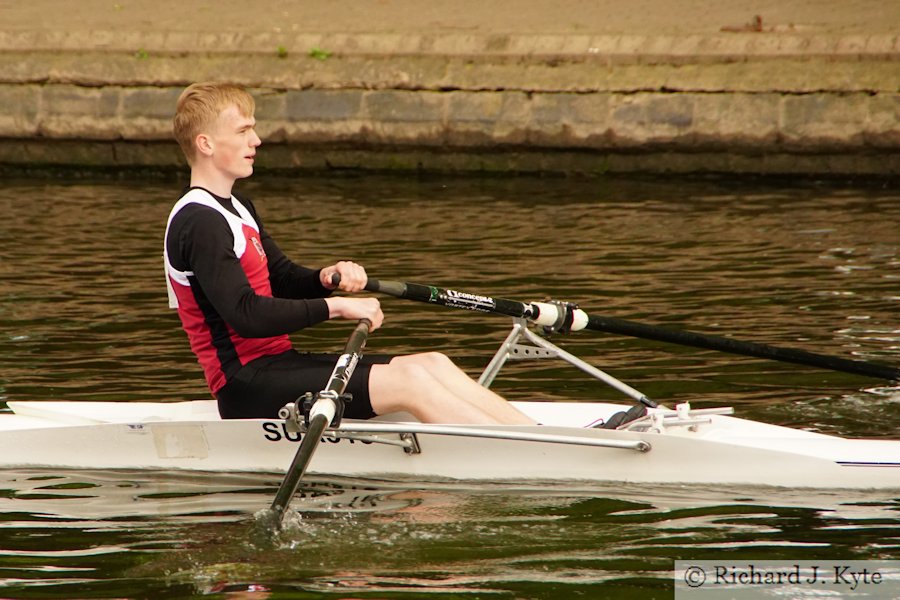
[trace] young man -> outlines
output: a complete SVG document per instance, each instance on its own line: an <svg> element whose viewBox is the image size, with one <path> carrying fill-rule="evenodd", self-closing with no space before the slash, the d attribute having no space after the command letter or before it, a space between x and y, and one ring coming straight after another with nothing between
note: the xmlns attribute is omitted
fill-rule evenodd
<svg viewBox="0 0 900 600"><path fill-rule="evenodd" d="M203 83L188 86L177 102L173 131L191 167L190 188L174 206L168 220L165 239L165 257L171 307L176 308L223 418L273 418L281 407L308 391L322 390L334 366L337 356L301 354L292 349L287 333L334 318L371 320L373 330L380 326L384 318L377 298L331 297L333 274L340 274L340 290L351 293L361 291L368 280L363 266L345 260L317 270L291 263L267 233L251 201L232 192L235 181L252 175L254 159L261 142L255 131L254 100L244 89L229 84ZM354 395L343 414L350 418L365 418L396 411L408 411L423 422L531 424L535 423L500 397L471 379L444 355L432 352L396 357L364 356L346 389Z"/></svg>

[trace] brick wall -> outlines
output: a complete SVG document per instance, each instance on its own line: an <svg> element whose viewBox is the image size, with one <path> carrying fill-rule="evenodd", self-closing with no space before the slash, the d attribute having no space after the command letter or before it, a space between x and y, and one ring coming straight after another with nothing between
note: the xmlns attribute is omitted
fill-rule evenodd
<svg viewBox="0 0 900 600"><path fill-rule="evenodd" d="M99 33L89 41L34 34L25 40L0 33L0 163L88 166L149 166L169 168L183 163L171 135L171 118L176 98L185 85L195 80L224 79L247 85L257 96L259 131L266 145L258 164L271 168L423 168L440 170L611 171L886 174L900 172L900 41L894 36L827 38L792 35L724 34L699 38L552 36L421 37L357 36L305 37L286 48L265 37L181 39L177 35L120 39Z"/></svg>

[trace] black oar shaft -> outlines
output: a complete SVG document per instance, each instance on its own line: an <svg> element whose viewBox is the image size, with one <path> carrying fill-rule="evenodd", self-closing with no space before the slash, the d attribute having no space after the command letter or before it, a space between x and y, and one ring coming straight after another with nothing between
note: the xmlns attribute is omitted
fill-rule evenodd
<svg viewBox="0 0 900 600"><path fill-rule="evenodd" d="M889 380L900 380L900 369L887 365L818 354L794 349L785 348L680 330L670 329L623 320L617 318L587 315L587 329L671 343L816 367ZM366 290L383 293L401 298L431 303L444 306L500 314L520 318L532 319L536 316L533 305L511 300L501 299L425 285L369 279Z"/></svg>
<svg viewBox="0 0 900 600"><path fill-rule="evenodd" d="M274 523L279 525L288 506L295 493L302 477L306 472L314 453L321 441L322 436L331 419L315 409L319 402L333 402L332 397L337 397L343 394L352 375L365 344L371 323L368 319L361 319L351 334L325 388L317 396L308 428L277 492L270 508Z"/></svg>
<svg viewBox="0 0 900 600"><path fill-rule="evenodd" d="M681 330L677 330L648 325L616 318L590 315L588 319L587 329L718 351L810 366L884 379L893 380L900 379L900 369L891 366L813 353L801 350L779 347Z"/></svg>
<svg viewBox="0 0 900 600"><path fill-rule="evenodd" d="M517 301L491 297L443 288L412 283L404 283L392 281L381 281L370 278L365 289L369 291L378 292L401 298L436 304L447 307L499 314L519 318L531 318L533 313L530 304Z"/></svg>
<svg viewBox="0 0 900 600"><path fill-rule="evenodd" d="M271 506L276 524L280 523L287 508L299 485L300 480L306 472L313 455L319 444L323 433L328 424L328 418L321 413L313 417L297 451L276 494Z"/></svg>

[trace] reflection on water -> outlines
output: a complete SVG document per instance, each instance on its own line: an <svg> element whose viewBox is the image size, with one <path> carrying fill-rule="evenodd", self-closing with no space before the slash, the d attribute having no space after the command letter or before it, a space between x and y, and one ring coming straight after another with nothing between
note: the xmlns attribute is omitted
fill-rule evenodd
<svg viewBox="0 0 900 600"><path fill-rule="evenodd" d="M11 597L185 597L266 589L305 596L452 597L460 594L555 598L603 593L622 598L670 597L672 560L686 558L889 558L897 556L898 497L859 494L619 485L578 488L523 483L516 487L335 480L304 483L290 527L273 540L253 536L254 513L269 504L279 481L267 475L23 472L0 474L0 580ZM377 278L415 281L521 300L563 299L576 302L589 312L892 364L900 358L900 197L892 190L772 186L758 182L529 179L394 179L368 176L301 180L260 179L246 187L284 251L311 266L338 258L356 258ZM174 186L156 183L6 181L0 192L0 400L179 400L206 397L202 378L165 298L160 254L163 223L177 192ZM584 331L555 342L668 404L689 399L695 406L734 405L738 416L852 436L897 438L900 390L888 382ZM406 352L440 347L474 374L482 368L507 332L506 318L458 312L385 298L386 325L368 341L371 352ZM618 399L617 395L558 363L510 363L494 386L512 399ZM330 323L293 336L298 345L312 349L338 349L349 331L346 324Z"/></svg>
<svg viewBox="0 0 900 600"><path fill-rule="evenodd" d="M458 483L379 482L344 479L307 481L303 484L282 532L263 536L254 526L254 513L267 505L279 480L273 476L182 473L94 472L59 474L37 471L5 472L0 480L5 584L21 590L57 584L113 591L125 581L142 581L148 593L179 597L225 589L293 589L340 594L358 590L383 593L491 593L524 590L543 598L609 583L627 595L661 594L668 585L672 559L708 557L714 551L726 552L734 560L805 555L886 558L891 555L900 500L884 494L860 493L851 499L843 492L801 492L762 488L728 489L680 486L592 485L577 487L542 483L469 487Z"/></svg>

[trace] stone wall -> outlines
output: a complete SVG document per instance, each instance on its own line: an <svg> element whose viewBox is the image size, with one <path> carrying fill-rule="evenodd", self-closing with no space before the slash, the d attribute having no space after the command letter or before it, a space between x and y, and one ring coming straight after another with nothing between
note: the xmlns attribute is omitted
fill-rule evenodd
<svg viewBox="0 0 900 600"><path fill-rule="evenodd" d="M192 80L231 80L253 89L258 102L259 131L265 143L258 166L265 168L358 168L481 171L791 173L892 175L900 172L900 37L893 35L849 36L806 36L798 34L722 33L715 36L624 36L298 35L287 48L272 36L148 34L125 36L96 32L91 35L0 32L0 164L119 167L140 166L171 168L183 163L171 137L171 117L178 94Z"/></svg>

